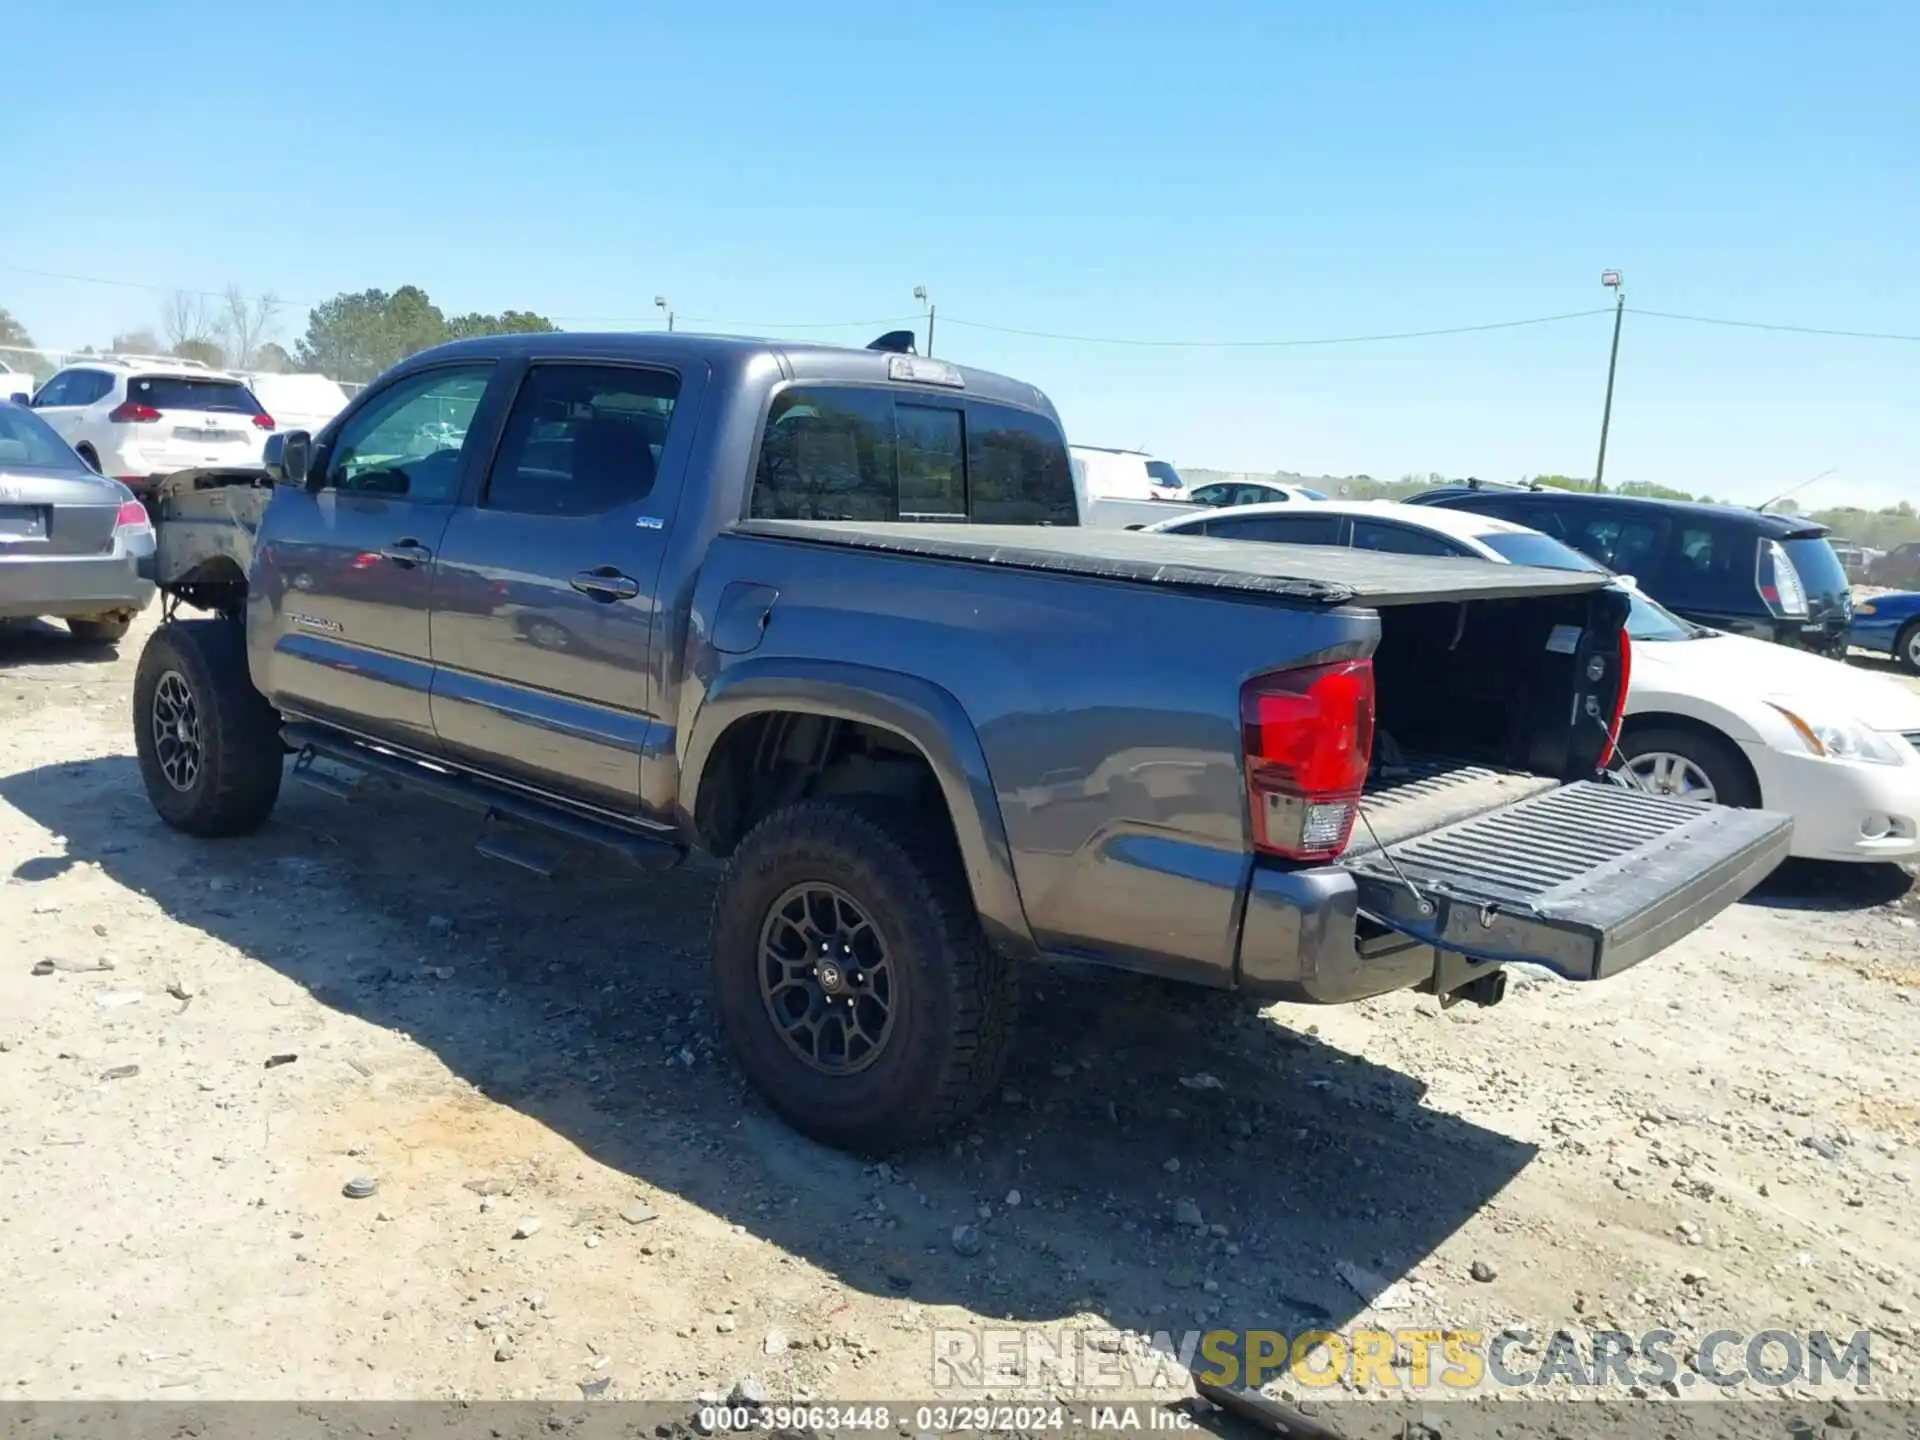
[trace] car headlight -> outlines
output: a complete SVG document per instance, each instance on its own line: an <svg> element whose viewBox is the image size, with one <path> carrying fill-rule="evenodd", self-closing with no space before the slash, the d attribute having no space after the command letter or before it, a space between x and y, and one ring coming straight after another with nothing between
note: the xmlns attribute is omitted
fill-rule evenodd
<svg viewBox="0 0 1920 1440"><path fill-rule="evenodd" d="M1779 702L1769 702L1789 723L1797 737L1811 754L1834 760L1886 764L1903 764L1903 756L1888 739L1858 722L1806 718Z"/></svg>

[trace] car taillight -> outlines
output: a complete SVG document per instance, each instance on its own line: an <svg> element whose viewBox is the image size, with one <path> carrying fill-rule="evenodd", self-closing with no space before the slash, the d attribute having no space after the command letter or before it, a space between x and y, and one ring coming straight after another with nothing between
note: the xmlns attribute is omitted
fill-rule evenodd
<svg viewBox="0 0 1920 1440"><path fill-rule="evenodd" d="M1763 599L1777 617L1804 618L1808 613L1806 593L1796 568L1784 548L1775 540L1762 540L1757 561L1757 583Z"/></svg>
<svg viewBox="0 0 1920 1440"><path fill-rule="evenodd" d="M276 427L276 423L270 415L263 412L252 416L252 422L254 426L266 431L273 431Z"/></svg>
<svg viewBox="0 0 1920 1440"><path fill-rule="evenodd" d="M1618 743L1623 724L1631 677L1632 661L1632 649L1629 633L1623 627L1619 636L1619 664L1618 693L1607 735L1607 743L1600 762L1602 770L1610 765L1617 752Z"/></svg>
<svg viewBox="0 0 1920 1440"><path fill-rule="evenodd" d="M1256 850L1296 860L1333 859L1347 847L1370 765L1375 719L1375 687L1371 661L1363 659L1268 673L1249 680L1240 693L1243 743L1253 840Z"/></svg>
<svg viewBox="0 0 1920 1440"><path fill-rule="evenodd" d="M359 552L349 562L349 568L357 571L370 569L378 565L382 558L378 552Z"/></svg>
<svg viewBox="0 0 1920 1440"><path fill-rule="evenodd" d="M156 422L161 419L161 412L153 407L139 402L128 401L120 405L110 412L107 418L111 423L145 423Z"/></svg>

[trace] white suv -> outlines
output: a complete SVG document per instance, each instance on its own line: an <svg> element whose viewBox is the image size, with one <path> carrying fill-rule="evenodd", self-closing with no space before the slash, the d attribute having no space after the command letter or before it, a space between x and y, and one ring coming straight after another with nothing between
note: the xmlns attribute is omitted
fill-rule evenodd
<svg viewBox="0 0 1920 1440"><path fill-rule="evenodd" d="M171 472L206 466L250 467L261 463L266 438L276 427L273 419L242 380L189 361L161 357L112 356L71 364L55 373L34 395L30 405L93 469L122 481L144 499L150 494L154 480Z"/></svg>

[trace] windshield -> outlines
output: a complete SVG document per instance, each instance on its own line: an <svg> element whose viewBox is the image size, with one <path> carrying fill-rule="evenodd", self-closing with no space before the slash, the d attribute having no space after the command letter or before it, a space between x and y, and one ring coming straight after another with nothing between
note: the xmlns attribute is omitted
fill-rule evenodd
<svg viewBox="0 0 1920 1440"><path fill-rule="evenodd" d="M58 469L82 469L82 463L75 452L38 416L29 409L0 397L0 466Z"/></svg>
<svg viewBox="0 0 1920 1440"><path fill-rule="evenodd" d="M1629 635L1635 642L1664 642L1696 639L1712 633L1674 615L1638 591L1632 591L1630 612L1626 628Z"/></svg>
<svg viewBox="0 0 1920 1440"><path fill-rule="evenodd" d="M1850 587L1843 568L1832 547L1824 537L1785 540L1783 544L1809 596L1836 596L1847 593Z"/></svg>
<svg viewBox="0 0 1920 1440"><path fill-rule="evenodd" d="M1605 567L1584 554L1548 536L1530 531L1483 533L1475 538L1511 563L1549 568L1589 571L1604 571Z"/></svg>
<svg viewBox="0 0 1920 1440"><path fill-rule="evenodd" d="M1184 489L1184 482L1169 462L1150 460L1146 462L1147 473L1154 483L1164 488Z"/></svg>
<svg viewBox="0 0 1920 1440"><path fill-rule="evenodd" d="M1553 568L1607 573L1604 565L1550 537L1532 532L1504 532L1478 535L1478 539L1511 563ZM1711 633L1672 614L1637 590L1629 590L1631 605L1626 630L1635 642L1668 642L1694 639Z"/></svg>

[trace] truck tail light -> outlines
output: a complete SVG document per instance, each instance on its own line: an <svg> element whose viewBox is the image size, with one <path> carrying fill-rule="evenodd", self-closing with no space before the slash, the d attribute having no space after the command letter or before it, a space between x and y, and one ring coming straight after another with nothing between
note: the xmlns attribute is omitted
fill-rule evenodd
<svg viewBox="0 0 1920 1440"><path fill-rule="evenodd" d="M142 403L129 401L118 406L110 412L107 418L110 423L149 423L158 421L162 418L160 410Z"/></svg>
<svg viewBox="0 0 1920 1440"><path fill-rule="evenodd" d="M1253 841L1257 851L1299 860L1327 860L1340 854L1349 842L1369 768L1375 721L1375 686L1371 660L1363 659L1268 673L1249 680L1240 693L1243 741Z"/></svg>
<svg viewBox="0 0 1920 1440"><path fill-rule="evenodd" d="M1624 626L1619 634L1619 665L1618 690L1612 718L1608 730L1606 747L1602 754L1600 769L1608 768L1618 752L1618 743L1623 724L1631 677L1632 661L1631 639Z"/></svg>

